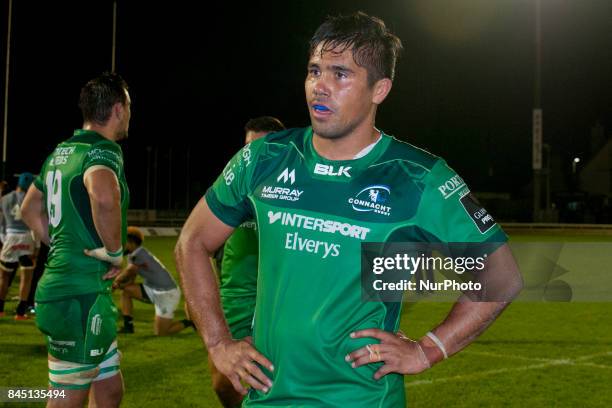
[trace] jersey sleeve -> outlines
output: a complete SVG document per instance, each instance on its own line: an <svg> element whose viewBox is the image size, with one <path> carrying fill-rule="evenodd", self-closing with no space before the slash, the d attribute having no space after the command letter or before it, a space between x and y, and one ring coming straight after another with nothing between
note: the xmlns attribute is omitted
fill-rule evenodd
<svg viewBox="0 0 612 408"><path fill-rule="evenodd" d="M34 185L39 191L44 192L44 188L45 180L44 180L46 173L47 164L50 159L49 157L48 157L43 164L39 173L34 179L33 182Z"/></svg>
<svg viewBox="0 0 612 408"><path fill-rule="evenodd" d="M132 253L131 253L127 256L127 260L129 264L135 264L137 263L136 259L136 255Z"/></svg>
<svg viewBox="0 0 612 408"><path fill-rule="evenodd" d="M96 166L103 166L109 168L115 173L117 177L120 177L121 170L123 167L123 157L121 149L118 144L108 141L104 141L93 145L87 153L84 160L82 170L84 174L89 168Z"/></svg>
<svg viewBox="0 0 612 408"><path fill-rule="evenodd" d="M147 257L146 248L145 248L141 246L139 248L128 255L128 261L131 265L132 264L139 266L142 265L146 263Z"/></svg>
<svg viewBox="0 0 612 408"><path fill-rule="evenodd" d="M36 188L40 191L43 191L44 185L42 178L42 172L34 179L33 183Z"/></svg>
<svg viewBox="0 0 612 408"><path fill-rule="evenodd" d="M432 168L430 172L425 178L425 184L417 214L419 225L441 242L482 243L486 242L499 243L507 241L507 236L489 213L482 206L471 192L462 178L443 160L439 160Z"/></svg>
<svg viewBox="0 0 612 408"><path fill-rule="evenodd" d="M263 149L263 139L260 139L246 145L239 151L232 158L227 164L221 174L214 183L208 190L205 195L206 202L213 213L224 223L233 227L237 227L244 221L253 217L250 203L248 197L255 167L255 162L259 159L260 153Z"/></svg>

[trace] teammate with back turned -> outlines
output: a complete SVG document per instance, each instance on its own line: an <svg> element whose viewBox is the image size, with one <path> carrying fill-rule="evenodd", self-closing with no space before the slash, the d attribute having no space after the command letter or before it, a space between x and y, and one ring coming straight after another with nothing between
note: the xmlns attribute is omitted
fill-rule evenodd
<svg viewBox="0 0 612 408"><path fill-rule="evenodd" d="M129 200L129 193L124 173L122 150L116 142L127 137L130 118L130 98L125 81L118 74L104 74L86 83L81 90L79 105L83 115L83 128L75 131L73 136L58 145L45 161L38 177L28 191L22 206L22 218L41 240L51 248L45 270L36 290L36 324L47 340L50 388L64 390L66 398L49 399L48 406L82 407L88 396L91 405L109 407L119 406L123 393L123 380L119 368L120 356L116 340L116 323L117 311L111 296L112 279L120 272L127 226L126 214Z"/></svg>
<svg viewBox="0 0 612 408"><path fill-rule="evenodd" d="M380 20L360 12L347 16L331 17L320 26L311 40L305 90L312 127L283 131L249 144L235 155L189 217L179 237L175 253L190 311L214 364L241 393L248 393L242 382L252 386L242 406L270 407L274 406L394 408L405 404L403 375L419 373L465 347L489 326L519 291L523 283L501 228L490 218L478 225L469 209L476 205L464 183L445 198L438 187L457 176L444 160L393 138L374 126L377 109L391 90L400 41ZM504 302L474 302L464 295L454 304L446 320L416 342L399 333L401 303L363 302L361 298L361 242L499 242L496 250L489 255L485 270L492 275L504 276ZM260 239L257 296L252 343L232 339L222 313L215 278L207 259L244 220L257 218Z"/></svg>

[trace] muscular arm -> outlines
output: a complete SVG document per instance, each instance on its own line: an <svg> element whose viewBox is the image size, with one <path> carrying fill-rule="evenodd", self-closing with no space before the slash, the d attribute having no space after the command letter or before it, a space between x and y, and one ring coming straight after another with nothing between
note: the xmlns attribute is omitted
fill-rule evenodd
<svg viewBox="0 0 612 408"><path fill-rule="evenodd" d="M21 206L21 216L23 220L34 233L37 238L41 240L44 244L49 245L48 226L48 218L43 201L43 193L32 184L28 190Z"/></svg>
<svg viewBox="0 0 612 408"><path fill-rule="evenodd" d="M233 229L220 221L210 210L205 199L202 199L194 209L185 224L179 237L175 250L176 265L181 277L182 285L191 318L200 330L200 335L208 348L213 347L222 341L232 339L220 305L219 291L216 276L213 271L210 259L214 253L232 233Z"/></svg>
<svg viewBox="0 0 612 408"><path fill-rule="evenodd" d="M260 353L247 341L233 341L221 308L218 284L210 259L216 249L231 235L233 228L224 224L210 210L205 199L202 199L194 209L183 227L175 249L176 266L181 276L181 282L190 316L199 330L213 363L219 371L229 379L237 391L244 395L248 390L240 383L243 381L260 390L267 392L272 383L255 363L259 363L270 371L274 369L272 363Z"/></svg>
<svg viewBox="0 0 612 408"><path fill-rule="evenodd" d="M488 294L485 300L496 300L494 301L472 301L466 295L462 295L453 306L451 310L443 322L432 331L440 340L444 346L449 356L460 351L472 342L493 323L501 313L520 292L523 285L522 278L508 245L504 244L489 256L482 279L483 287L487 287ZM432 365L444 358L441 350L429 337L424 336L419 342Z"/></svg>
<svg viewBox="0 0 612 408"><path fill-rule="evenodd" d="M86 173L83 180L90 199L94 224L97 232L107 250L113 252L118 251L121 247L121 220L120 197L120 188L115 174L110 169L103 167L99 167Z"/></svg>
<svg viewBox="0 0 612 408"><path fill-rule="evenodd" d="M489 256L485 269L479 273L479 280L491 293L478 300L496 300L494 301L472 301L466 294L459 298L444 321L432 331L438 338L449 356L461 350L477 338L499 315L518 294L522 287L522 279L517 266L507 245L503 245ZM347 355L346 360L353 363L354 367L381 361L386 362L374 375L375 380L389 373L414 374L421 372L444 358L443 350L429 337L425 336L417 342L409 339L402 332L392 333L377 329L365 329L353 333L351 337L366 337L380 339L380 343L363 347Z"/></svg>

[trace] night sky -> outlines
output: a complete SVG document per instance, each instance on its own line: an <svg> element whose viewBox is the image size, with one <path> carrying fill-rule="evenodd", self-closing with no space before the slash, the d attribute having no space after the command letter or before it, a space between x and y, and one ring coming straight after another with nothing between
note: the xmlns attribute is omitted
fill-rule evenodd
<svg viewBox="0 0 612 408"><path fill-rule="evenodd" d="M150 171L151 207L182 209L192 206L242 143L244 122L259 115L277 115L289 128L309 125L303 87L309 38L326 15L361 10L380 17L405 44L392 92L378 111L377 126L390 134L444 157L476 191L500 191L518 194L531 179L531 113L534 97L534 0L304 1L228 2L222 7L209 2L165 2L161 4L118 0L117 70L129 83L133 104L129 139L123 143L128 181L132 194L132 208L145 208L148 163L157 162L157 171ZM80 86L111 66L112 1L89 1L70 6L57 2L30 2L14 0L9 106L8 174L28 170L36 172L54 146L82 125L77 103ZM609 136L612 123L612 4L609 0L543 0L543 78L544 140L561 157L587 156L592 125L601 123ZM5 67L7 0L2 0L0 60ZM196 5L209 7L202 12ZM4 96L4 79L0 88Z"/></svg>

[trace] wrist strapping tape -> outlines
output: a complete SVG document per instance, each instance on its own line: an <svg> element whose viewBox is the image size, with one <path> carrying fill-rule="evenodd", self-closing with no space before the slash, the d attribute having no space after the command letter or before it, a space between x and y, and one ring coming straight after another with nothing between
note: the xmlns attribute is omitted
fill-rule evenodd
<svg viewBox="0 0 612 408"><path fill-rule="evenodd" d="M110 257L115 258L122 256L123 256L123 248L121 247L116 251L112 251L112 252L107 249L104 250L106 250L106 254Z"/></svg>

